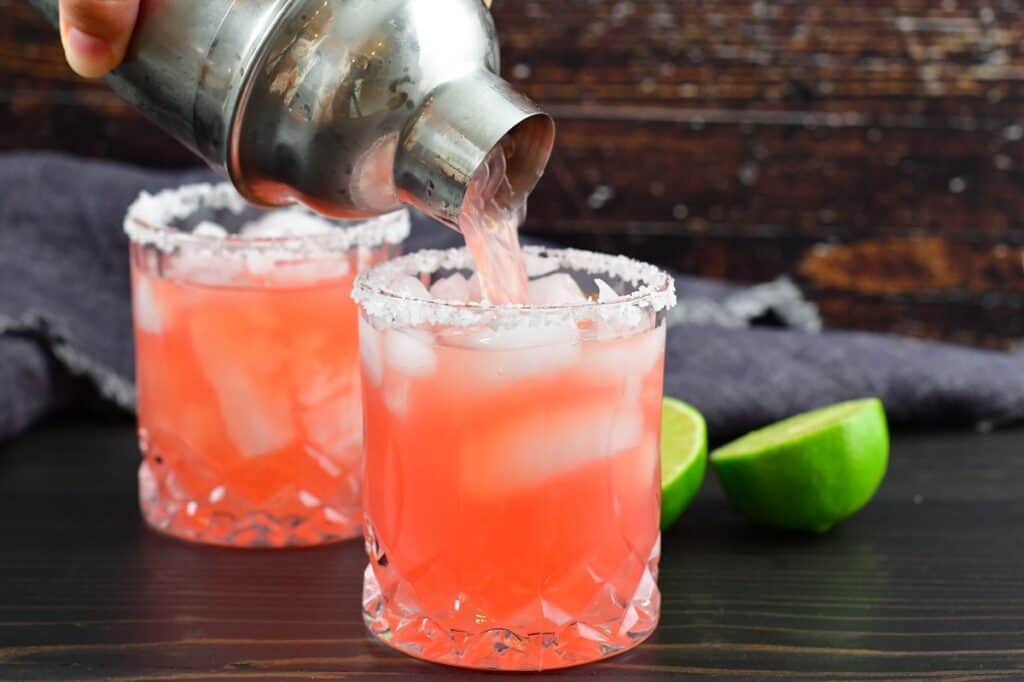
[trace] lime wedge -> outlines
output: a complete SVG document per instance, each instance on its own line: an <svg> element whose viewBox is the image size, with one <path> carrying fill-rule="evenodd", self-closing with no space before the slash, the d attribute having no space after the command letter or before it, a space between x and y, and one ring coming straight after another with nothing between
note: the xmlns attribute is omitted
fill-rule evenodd
<svg viewBox="0 0 1024 682"><path fill-rule="evenodd" d="M704 481L707 465L707 439L705 422L701 414L688 404L673 398L665 398L663 402L661 443L662 497L661 529L666 529L675 523L693 500Z"/></svg>
<svg viewBox="0 0 1024 682"><path fill-rule="evenodd" d="M872 498L882 481L888 464L889 440L883 403L874 398L837 404L793 417L753 432L713 452L711 462L726 495L732 504L757 524L778 528L804 530L822 533L859 510Z"/></svg>

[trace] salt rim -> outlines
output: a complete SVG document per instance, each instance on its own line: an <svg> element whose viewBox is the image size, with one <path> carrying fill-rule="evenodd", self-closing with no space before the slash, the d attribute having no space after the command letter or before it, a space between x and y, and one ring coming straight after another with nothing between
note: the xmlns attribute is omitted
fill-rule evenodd
<svg viewBox="0 0 1024 682"><path fill-rule="evenodd" d="M440 270L475 269L471 255L466 248L420 251L380 264L360 274L353 287L352 296L370 318L382 320L390 326L411 327L426 325L465 327L483 325L502 328L541 326L599 318L602 322L627 326L638 324L646 311L659 312L668 310L676 305L675 281L668 273L654 266L620 255L616 256L581 250L528 246L523 249L525 254L557 261L559 269L570 269L594 275L610 275L635 287L636 291L613 300L541 306L513 304L497 305L474 302L448 301L403 295L388 289L395 277L436 273Z"/></svg>
<svg viewBox="0 0 1024 682"><path fill-rule="evenodd" d="M143 191L129 207L124 223L124 230L134 244L149 246L168 253L187 245L228 253L237 251L295 255L312 255L345 251L358 247L368 249L387 244L399 244L409 236L411 222L408 211L403 209L377 217L348 221L338 221L327 218L299 205L276 209L283 211L298 210L322 223L327 229L322 233L281 237L247 238L237 235L198 234L169 226L170 222L184 220L200 209L227 210L236 215L252 207L229 182L191 184L153 194Z"/></svg>

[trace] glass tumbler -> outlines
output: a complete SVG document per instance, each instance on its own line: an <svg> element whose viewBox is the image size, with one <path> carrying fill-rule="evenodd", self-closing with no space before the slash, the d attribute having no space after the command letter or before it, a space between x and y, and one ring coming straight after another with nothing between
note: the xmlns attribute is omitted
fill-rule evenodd
<svg viewBox="0 0 1024 682"><path fill-rule="evenodd" d="M138 431L143 460L138 476L142 514L152 528L184 540L237 547L277 547L317 545L356 536L361 530L362 421L356 308L349 295L358 272L395 255L410 226L404 211L365 221L332 221L297 207L267 211L249 206L229 184L187 186L153 195L143 193L129 210L124 226L130 238L138 400Z"/></svg>
<svg viewBox="0 0 1024 682"><path fill-rule="evenodd" d="M361 306L360 334L365 422L364 502L369 563L364 576L363 617L373 636L408 654L431 661L472 668L534 671L577 665L625 651L647 638L657 625L660 598L658 588L660 489L659 443L667 310L675 304L674 281L661 270L629 259L580 251L527 248L527 265L537 291L558 288L579 292L574 304L492 306L478 302L469 254L464 250L418 252L370 269L358 278L353 295ZM438 301L429 291L456 297Z"/></svg>

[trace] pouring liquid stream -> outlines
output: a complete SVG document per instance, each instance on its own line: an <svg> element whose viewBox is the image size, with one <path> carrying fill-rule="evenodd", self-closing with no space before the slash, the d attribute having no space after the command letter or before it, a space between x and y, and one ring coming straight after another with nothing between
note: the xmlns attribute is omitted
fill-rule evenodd
<svg viewBox="0 0 1024 682"><path fill-rule="evenodd" d="M507 156L510 139L506 138L492 150L473 178L468 188L461 213L459 226L476 265L484 301L493 304L525 304L529 302L528 276L519 239L519 229L526 216L526 196L516 195L508 176Z"/></svg>

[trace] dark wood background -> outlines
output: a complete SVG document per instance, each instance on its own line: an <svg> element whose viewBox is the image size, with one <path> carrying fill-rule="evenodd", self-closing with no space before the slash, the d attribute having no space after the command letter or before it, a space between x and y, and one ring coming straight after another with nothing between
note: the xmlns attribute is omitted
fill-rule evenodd
<svg viewBox="0 0 1024 682"><path fill-rule="evenodd" d="M820 304L829 324L1006 348L1024 334L1024 0L497 0L494 8L503 39L505 75L558 117L561 137L551 166L532 203L528 229L601 250L620 250L694 273L751 282L791 273ZM100 84L79 82L64 65L55 35L22 0L0 0L0 149L46 148L162 166L192 164L189 153L143 121Z"/></svg>

